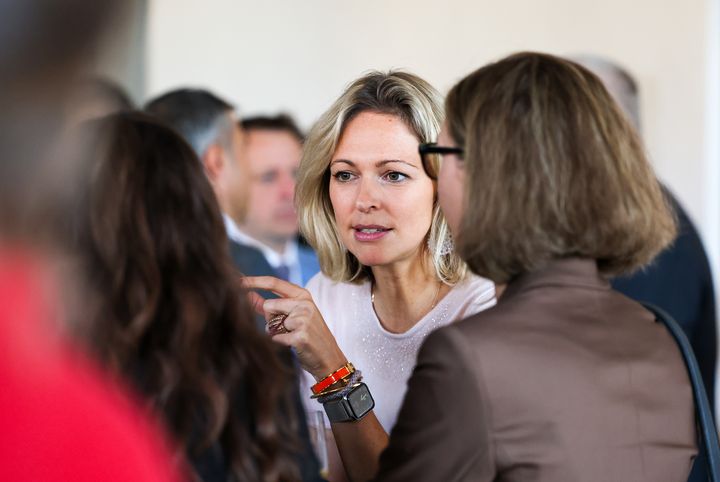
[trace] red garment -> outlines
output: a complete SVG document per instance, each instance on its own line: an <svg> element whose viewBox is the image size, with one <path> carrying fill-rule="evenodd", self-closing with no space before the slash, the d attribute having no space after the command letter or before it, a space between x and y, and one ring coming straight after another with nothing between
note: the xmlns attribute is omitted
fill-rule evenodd
<svg viewBox="0 0 720 482"><path fill-rule="evenodd" d="M100 371L57 336L52 307L56 306L42 270L26 255L0 254L0 481L142 482L147 481L176 482L182 480L173 467L167 444L137 406L120 390L104 379Z"/></svg>

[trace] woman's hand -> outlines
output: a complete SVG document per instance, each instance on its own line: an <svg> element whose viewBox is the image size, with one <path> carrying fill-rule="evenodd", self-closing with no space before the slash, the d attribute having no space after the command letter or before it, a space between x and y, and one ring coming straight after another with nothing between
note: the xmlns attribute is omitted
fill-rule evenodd
<svg viewBox="0 0 720 482"><path fill-rule="evenodd" d="M325 377L347 363L347 359L338 346L308 291L296 285L273 277L265 276L261 277L244 277L241 284L247 289L259 289L275 292L281 298L265 300L256 293L250 292L256 310L269 321L280 314L288 315L283 323L287 332L271 335L273 340L282 344L293 347L303 368L319 380Z"/></svg>

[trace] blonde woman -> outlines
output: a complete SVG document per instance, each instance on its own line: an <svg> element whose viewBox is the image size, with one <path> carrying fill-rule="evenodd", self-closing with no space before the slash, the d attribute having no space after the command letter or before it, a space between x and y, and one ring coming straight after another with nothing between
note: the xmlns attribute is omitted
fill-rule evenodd
<svg viewBox="0 0 720 482"><path fill-rule="evenodd" d="M362 373L362 386L358 372L323 389L343 395L341 399L308 400L308 411L325 409L348 476L352 479L367 479L376 471L378 455L387 443L387 434L394 424L421 343L431 331L494 305L495 300L493 283L468 273L465 265L454 253L448 227L438 205L436 183L425 171L418 150L419 144L435 141L442 121L440 96L427 82L407 72L371 73L355 81L319 120L308 136L300 168L296 195L302 232L317 252L322 270L304 289L273 278L249 278L246 286L274 290L282 298L265 301L262 308L271 322L275 341L294 347L303 367L312 377L309 384L328 384L328 377L350 362ZM345 474L331 455L330 479L343 479ZM367 411L371 404L361 404L374 399L374 410Z"/></svg>

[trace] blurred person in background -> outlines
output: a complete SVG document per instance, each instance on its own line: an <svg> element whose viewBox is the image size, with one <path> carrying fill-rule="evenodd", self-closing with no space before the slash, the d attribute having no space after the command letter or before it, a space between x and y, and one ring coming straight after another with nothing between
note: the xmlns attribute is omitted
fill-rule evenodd
<svg viewBox="0 0 720 482"><path fill-rule="evenodd" d="M668 312L682 327L687 335L699 364L710 403L714 410L715 369L717 356L716 306L712 276L707 256L697 230L679 201L665 186L664 192L674 210L678 223L678 236L673 243L660 253L649 266L630 275L613 278L610 282L614 288L635 300L649 302ZM624 111L637 130L641 131L638 84L626 69L606 59L590 56L581 56L576 60L597 75ZM695 464L703 468L705 464Z"/></svg>
<svg viewBox="0 0 720 482"><path fill-rule="evenodd" d="M228 234L233 241L259 249L276 272L277 277L301 286L305 285L319 270L317 258L312 249L298 239L298 221L294 201L297 172L301 160L304 137L294 120L285 114L272 117L255 117L243 119L241 123L244 133L245 147L244 154L248 163L249 187L247 213L242 223L237 224L226 218ZM251 275L263 273L245 273Z"/></svg>
<svg viewBox="0 0 720 482"><path fill-rule="evenodd" d="M249 175L247 164L242 153L243 147L243 133L232 105L210 92L202 89L177 89L156 97L147 103L144 110L153 115L177 131L192 147L201 161L205 174L210 182L223 215L224 222L229 226L242 223L247 213L247 206ZM244 274L263 275L274 275L275 272L258 249L237 242L230 239L231 255L238 269Z"/></svg>
<svg viewBox="0 0 720 482"><path fill-rule="evenodd" d="M176 131L192 147L199 159L202 168L213 189L226 229L244 221L248 208L249 170L244 154L244 134L232 105L207 90L197 89L177 89L158 96L146 104L145 111ZM230 255L235 265L241 273L246 274L274 276L276 273L259 250L229 239ZM289 349L283 355L285 363L294 369L297 362ZM298 433L303 442L307 441L305 412L301 412L302 430ZM256 319L257 328L265 334L266 324L264 318L258 315ZM296 401L300 403L298 388L294 381ZM274 297L271 292L260 292L265 297Z"/></svg>
<svg viewBox="0 0 720 482"><path fill-rule="evenodd" d="M7 0L0 2L0 190L0 392L0 480L15 481L26 480L51 482L138 481L180 481L165 441L140 408L113 381L109 380L62 335L61 300L53 268L57 249L53 218L45 216L50 206L60 209L61 200L53 197L58 188L47 182L72 183L75 164L52 147L61 135L66 119L64 110L76 80L109 19L120 12L120 3L112 0L34 0Z"/></svg>
<svg viewBox="0 0 720 482"><path fill-rule="evenodd" d="M107 368L129 379L160 416L186 454L198 479L205 482L319 480L319 469L310 444L301 403L295 398L297 377L278 356L281 348L255 329L251 307L235 279L220 211L211 187L192 148L173 130L147 114L131 113L107 117L91 125L94 142L90 158L88 187L79 200L73 238L80 276L86 283L84 307L74 327Z"/></svg>
<svg viewBox="0 0 720 482"><path fill-rule="evenodd" d="M507 286L495 307L433 332L424 343L387 450L382 454L377 481L437 481L446 480L550 482L686 482L697 449L693 395L686 367L678 346L664 325L640 304L611 289L608 278L642 268L676 237L675 220L632 126L595 75L577 64L545 54L519 53L490 64L468 75L452 88L446 99L446 120L436 146L423 146L425 153L442 156L438 187L440 202L458 246L458 251L473 272Z"/></svg>
<svg viewBox="0 0 720 482"><path fill-rule="evenodd" d="M413 74L402 72L374 72L355 80L321 117L308 135L298 177L297 200L302 234L317 251L322 269L304 288L273 278L247 278L247 286L275 291L283 298L265 301L262 307L274 326L273 339L294 348L303 367L308 372L305 399L308 412L324 410L332 430L328 435L331 480L367 480L376 472L378 456L387 443L388 434L394 425L421 342L434 330L492 306L495 302L494 284L470 273L454 251L448 227L438 202L435 177L423 169L417 145L436 140L442 119L442 106L438 92L428 83ZM346 375L335 380L336 373Z"/></svg>
<svg viewBox="0 0 720 482"><path fill-rule="evenodd" d="M121 85L114 81L103 77L96 76L84 79L78 82L75 87L75 92L70 101L70 108L73 112L76 122L80 123L86 120L97 118L119 112L126 112L134 109L134 105L129 95Z"/></svg>
<svg viewBox="0 0 720 482"><path fill-rule="evenodd" d="M638 301L649 302L665 310L681 325L691 344L699 365L710 404L714 411L715 370L717 355L716 305L712 276L707 256L696 228L679 201L664 185L664 192L672 207L678 223L678 236L673 243L660 253L650 265L632 274L616 277L611 280L613 288ZM615 63L597 56L580 56L575 59L599 77L637 130L641 132L640 97L638 83L626 69ZM708 476L703 450L694 466L689 482L706 481Z"/></svg>

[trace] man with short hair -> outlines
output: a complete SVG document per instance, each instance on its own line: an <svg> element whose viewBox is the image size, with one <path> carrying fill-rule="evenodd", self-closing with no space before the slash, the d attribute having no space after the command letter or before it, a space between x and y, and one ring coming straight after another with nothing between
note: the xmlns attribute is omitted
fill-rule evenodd
<svg viewBox="0 0 720 482"><path fill-rule="evenodd" d="M297 173L302 155L303 135L292 119L285 114L274 117L254 117L244 119L241 123L245 136L245 155L248 166L249 177L247 213L242 222L236 223L228 219L226 224L229 236L236 242L259 249L276 272L277 276L298 285L303 286L320 270L316 255L309 247L298 240L298 222L294 204L294 197Z"/></svg>
<svg viewBox="0 0 720 482"><path fill-rule="evenodd" d="M227 224L242 223L247 210L248 172L242 155L243 143L243 133L232 105L207 90L186 88L171 91L152 100L145 106L145 110L176 130L193 148L202 162L206 174L215 193L219 205ZM246 275L274 275L275 271L270 267L263 256L258 250L231 240L230 248L232 256L239 270Z"/></svg>

